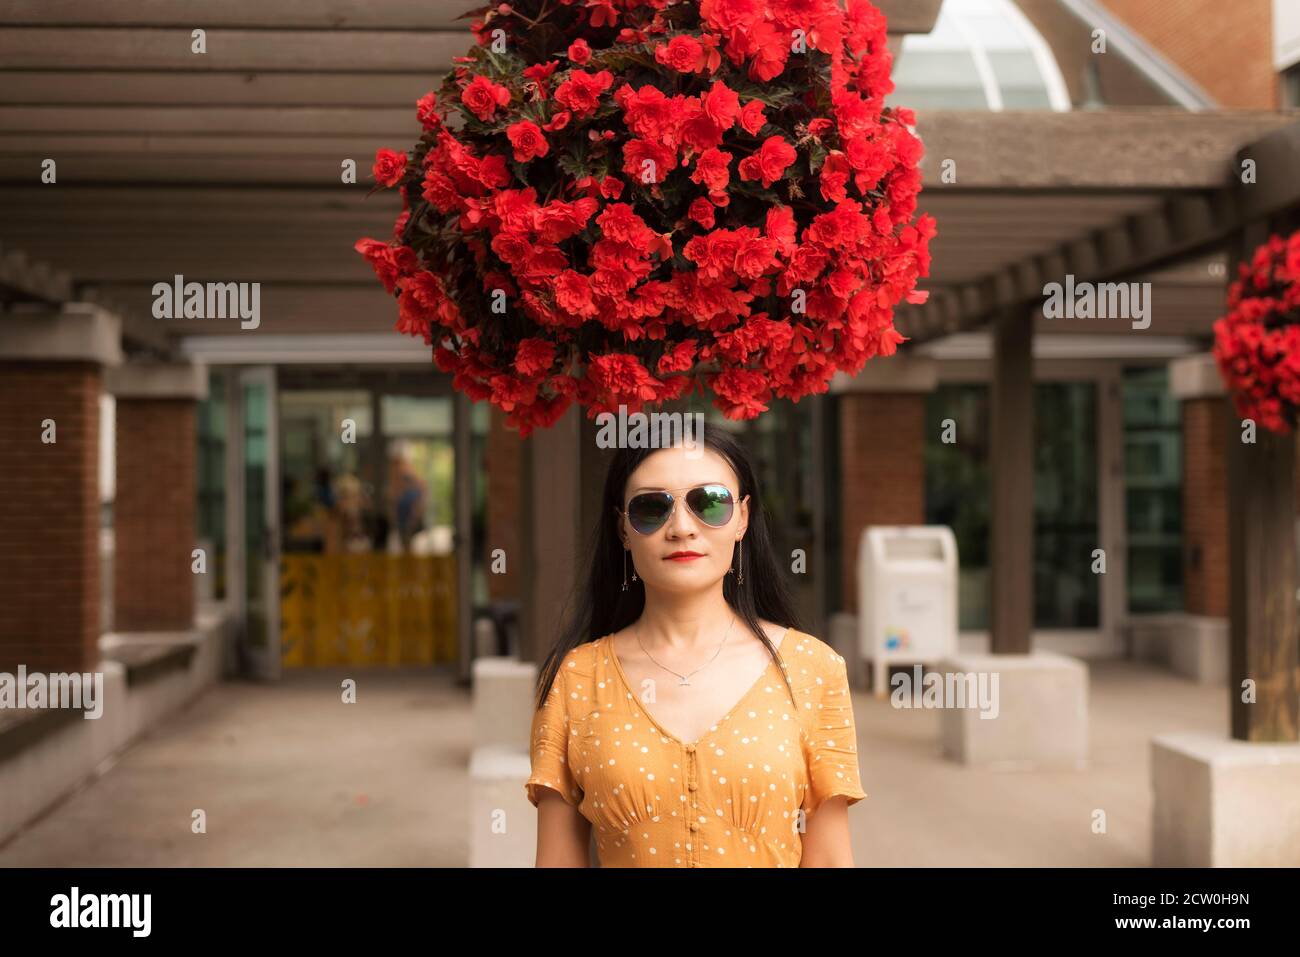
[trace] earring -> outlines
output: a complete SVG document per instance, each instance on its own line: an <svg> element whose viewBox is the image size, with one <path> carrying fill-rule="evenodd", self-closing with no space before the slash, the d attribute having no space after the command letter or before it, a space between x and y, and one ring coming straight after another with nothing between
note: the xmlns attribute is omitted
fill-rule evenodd
<svg viewBox="0 0 1300 957"><path fill-rule="evenodd" d="M729 567L728 574L737 573L737 585L743 584L743 538L737 541L737 554L738 558L737 567Z"/></svg>
<svg viewBox="0 0 1300 957"><path fill-rule="evenodd" d="M624 591L628 590L627 567L628 549L624 549L624 575L622 589ZM634 582L638 580L635 569L633 566L632 577L632 581Z"/></svg>

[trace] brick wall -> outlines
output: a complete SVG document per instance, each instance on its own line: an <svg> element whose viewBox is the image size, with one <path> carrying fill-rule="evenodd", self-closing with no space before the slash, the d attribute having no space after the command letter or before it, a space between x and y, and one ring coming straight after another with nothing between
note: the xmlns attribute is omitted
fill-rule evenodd
<svg viewBox="0 0 1300 957"><path fill-rule="evenodd" d="M91 363L7 363L0 363L0 671L14 673L20 663L32 671L56 672L93 671L98 665L100 570L98 551L99 517L98 461L100 368ZM41 422L47 418L55 421L55 443L43 444Z"/></svg>
<svg viewBox="0 0 1300 957"><path fill-rule="evenodd" d="M1228 613L1228 558L1226 447L1228 423L1227 407L1222 397L1188 399L1183 404L1183 512L1185 607L1189 613L1225 618Z"/></svg>
<svg viewBox="0 0 1300 957"><path fill-rule="evenodd" d="M487 536L485 560L488 564L487 577L489 596L492 600L521 599L519 569L524 560L521 535L522 455L522 442L517 432L506 428L503 413L493 405L486 449L487 489ZM507 574L492 574L492 552L498 548L505 549Z"/></svg>
<svg viewBox="0 0 1300 957"><path fill-rule="evenodd" d="M196 454L195 402L191 399L156 399L118 398L116 409L116 468L114 586L114 630L119 631L182 630L193 627L195 583L191 554L195 546Z"/></svg>
<svg viewBox="0 0 1300 957"><path fill-rule="evenodd" d="M1108 8L1170 61L1191 77L1225 108L1252 109L1272 109L1280 107L1280 85L1273 67L1272 0L1100 0Z"/></svg>
<svg viewBox="0 0 1300 957"><path fill-rule="evenodd" d="M847 393L840 397L841 502L843 515L842 562L844 611L855 612L857 593L857 556L862 529L872 525L917 524L924 523L924 393L862 393Z"/></svg>

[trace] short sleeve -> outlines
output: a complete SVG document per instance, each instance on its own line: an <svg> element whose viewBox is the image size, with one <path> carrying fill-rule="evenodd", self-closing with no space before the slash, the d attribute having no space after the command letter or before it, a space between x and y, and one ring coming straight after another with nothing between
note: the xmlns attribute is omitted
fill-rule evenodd
<svg viewBox="0 0 1300 957"><path fill-rule="evenodd" d="M562 666L557 673L543 705L535 711L530 732L531 775L525 785L528 800L536 808L539 803L538 787L548 787L559 792L566 802L575 807L580 804L582 794L568 766L568 748L569 726L565 670Z"/></svg>
<svg viewBox="0 0 1300 957"><path fill-rule="evenodd" d="M830 651L819 671L820 684L813 692L813 712L809 721L808 759L809 767L809 789L803 806L809 814L815 812L825 800L836 795L845 795L850 806L868 795L861 787L856 744L857 738L846 664L843 657Z"/></svg>

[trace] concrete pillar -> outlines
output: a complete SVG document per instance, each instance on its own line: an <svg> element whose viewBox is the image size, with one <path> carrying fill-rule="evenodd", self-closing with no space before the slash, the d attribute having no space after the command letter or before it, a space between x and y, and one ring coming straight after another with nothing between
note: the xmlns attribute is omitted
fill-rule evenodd
<svg viewBox="0 0 1300 957"><path fill-rule="evenodd" d="M132 363L113 368L106 376L105 387L116 397L116 469L114 589L114 631L188 631L194 623L196 580L192 568L196 534L196 402L207 395L207 372L205 366L188 363Z"/></svg>
<svg viewBox="0 0 1300 957"><path fill-rule="evenodd" d="M100 611L100 576L99 408L102 368L121 362L120 319L95 306L76 302L55 310L0 316L0 530L0 672L15 673L18 666L49 673L94 671L99 663Z"/></svg>

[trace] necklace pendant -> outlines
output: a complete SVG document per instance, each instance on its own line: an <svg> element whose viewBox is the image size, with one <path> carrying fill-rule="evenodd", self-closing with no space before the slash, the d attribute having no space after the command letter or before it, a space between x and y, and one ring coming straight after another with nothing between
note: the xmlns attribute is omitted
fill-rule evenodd
<svg viewBox="0 0 1300 957"><path fill-rule="evenodd" d="M679 683L679 686L689 686L689 680L683 677Z"/></svg>

